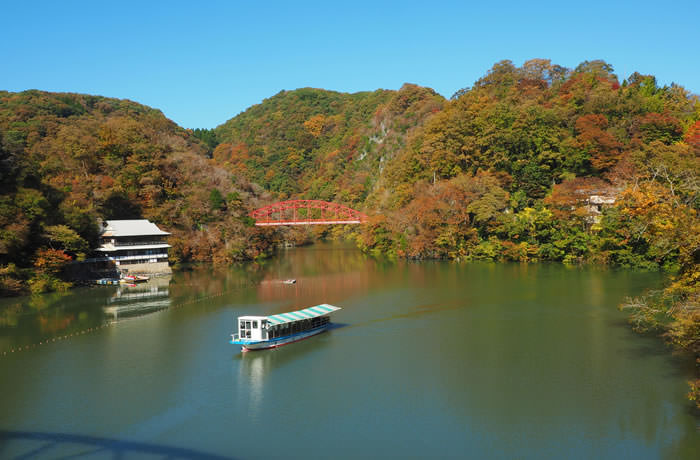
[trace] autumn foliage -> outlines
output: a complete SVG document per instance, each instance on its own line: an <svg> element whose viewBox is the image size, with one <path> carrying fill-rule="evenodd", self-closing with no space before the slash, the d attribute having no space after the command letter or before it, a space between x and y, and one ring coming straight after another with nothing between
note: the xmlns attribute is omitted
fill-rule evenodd
<svg viewBox="0 0 700 460"><path fill-rule="evenodd" d="M265 195L262 189L207 159L207 146L186 131L165 118L160 111L131 102L94 96L27 91L22 93L0 92L0 249L0 267L18 267L1 276L3 293L26 292L28 285L35 293L60 287L61 268L67 261L84 259L97 244L98 219L148 218L172 233L172 262L221 260L227 262L258 257L270 247L274 236L260 237L247 220L248 211ZM211 200L214 193L220 199Z"/></svg>
<svg viewBox="0 0 700 460"><path fill-rule="evenodd" d="M67 257L79 260L97 242L97 219L147 217L171 232L173 262L208 261L225 264L264 256L281 237L305 239L292 231L261 230L250 225L249 210L286 198L320 199L345 204L371 215L369 223L354 229L320 231L312 235L343 234L369 253L393 257L532 262L597 263L615 266L667 270L678 277L660 296L629 304L638 328L661 329L675 346L697 353L700 180L700 100L679 85L660 86L653 76L634 73L621 81L610 64L600 60L586 61L571 70L545 59L531 59L519 67L506 60L497 63L471 86L459 90L448 100L428 88L408 83L397 91L381 90L349 94L310 88L282 91L213 129L184 130L168 120L159 111L132 102L92 96L28 91L21 93L0 92L0 294L17 293L30 284L34 290L50 289Z"/></svg>

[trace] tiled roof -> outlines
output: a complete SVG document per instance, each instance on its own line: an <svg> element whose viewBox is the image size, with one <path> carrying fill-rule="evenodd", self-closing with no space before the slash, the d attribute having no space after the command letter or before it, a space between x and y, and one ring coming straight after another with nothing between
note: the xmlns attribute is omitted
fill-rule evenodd
<svg viewBox="0 0 700 460"><path fill-rule="evenodd" d="M160 230L156 225L145 219L139 219L137 220L107 220L104 224L102 236L107 237L112 236L116 237L135 236L170 235L170 233Z"/></svg>

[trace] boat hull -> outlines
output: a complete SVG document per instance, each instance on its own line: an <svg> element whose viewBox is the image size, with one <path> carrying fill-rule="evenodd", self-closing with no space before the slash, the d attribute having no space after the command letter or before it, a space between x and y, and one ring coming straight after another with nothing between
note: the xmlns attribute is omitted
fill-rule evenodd
<svg viewBox="0 0 700 460"><path fill-rule="evenodd" d="M245 352L250 351L267 349L280 347L288 344L300 341L325 331L328 329L328 324L324 325L324 326L294 334L287 336L261 341L241 340L230 340L231 344L241 345L241 351Z"/></svg>

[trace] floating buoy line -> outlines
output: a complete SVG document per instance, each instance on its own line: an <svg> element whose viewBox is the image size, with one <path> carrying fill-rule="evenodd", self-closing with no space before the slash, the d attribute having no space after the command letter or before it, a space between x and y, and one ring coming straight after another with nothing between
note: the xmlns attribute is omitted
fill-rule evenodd
<svg viewBox="0 0 700 460"><path fill-rule="evenodd" d="M71 338L94 332L114 325L124 321L108 321L101 325L88 328L67 334L43 340L37 343L12 348L1 352L0 356L11 356L11 355L53 343L67 340ZM162 309L148 314L148 316L164 312L216 298L220 297L240 289L251 286L251 284L244 284L244 285L231 289L204 296L191 299L171 305L167 308Z"/></svg>

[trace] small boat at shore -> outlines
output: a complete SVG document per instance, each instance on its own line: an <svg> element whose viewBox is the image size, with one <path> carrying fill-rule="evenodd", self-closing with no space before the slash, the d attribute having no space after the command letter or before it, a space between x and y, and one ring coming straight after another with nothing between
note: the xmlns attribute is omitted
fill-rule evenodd
<svg viewBox="0 0 700 460"><path fill-rule="evenodd" d="M237 318L237 327L238 333L232 334L230 344L241 345L241 351L258 350L278 347L301 340L325 331L330 326L330 314L342 308L327 304L322 304L312 307L297 311L268 316L242 316Z"/></svg>
<svg viewBox="0 0 700 460"><path fill-rule="evenodd" d="M146 282L150 279L149 278L148 276L136 275L126 275L121 278L122 282L126 284L130 284L137 283Z"/></svg>
<svg viewBox="0 0 700 460"><path fill-rule="evenodd" d="M294 284L296 283L296 279L287 279L283 281L283 284Z"/></svg>
<svg viewBox="0 0 700 460"><path fill-rule="evenodd" d="M120 283L120 279L118 278L104 278L96 280L96 284L101 285L119 285Z"/></svg>

